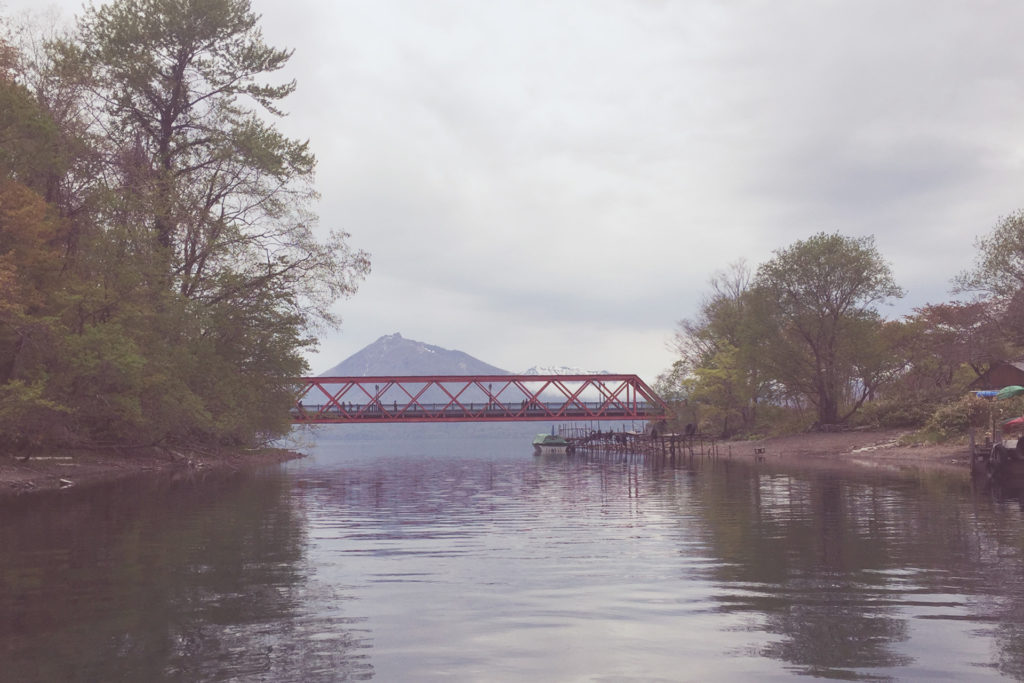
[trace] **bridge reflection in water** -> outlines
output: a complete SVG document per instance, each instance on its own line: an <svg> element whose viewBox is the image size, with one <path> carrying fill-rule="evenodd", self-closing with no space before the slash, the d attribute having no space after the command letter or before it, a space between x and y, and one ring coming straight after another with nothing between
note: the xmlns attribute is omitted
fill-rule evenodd
<svg viewBox="0 0 1024 683"><path fill-rule="evenodd" d="M295 423L481 422L505 422L565 420L658 420L667 418L668 408L664 401L636 375L601 375L382 376L368 377L304 377L291 415Z"/></svg>

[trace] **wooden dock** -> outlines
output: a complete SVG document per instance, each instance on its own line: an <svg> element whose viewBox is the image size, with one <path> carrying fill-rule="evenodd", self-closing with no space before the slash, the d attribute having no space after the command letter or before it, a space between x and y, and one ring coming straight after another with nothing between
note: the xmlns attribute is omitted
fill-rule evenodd
<svg viewBox="0 0 1024 683"><path fill-rule="evenodd" d="M566 451L574 455L597 456L641 456L647 458L662 458L672 460L686 458L716 458L719 454L717 439L699 433L685 434L656 434L628 431L604 431L588 427L572 425L562 425L557 432L569 442L570 446Z"/></svg>

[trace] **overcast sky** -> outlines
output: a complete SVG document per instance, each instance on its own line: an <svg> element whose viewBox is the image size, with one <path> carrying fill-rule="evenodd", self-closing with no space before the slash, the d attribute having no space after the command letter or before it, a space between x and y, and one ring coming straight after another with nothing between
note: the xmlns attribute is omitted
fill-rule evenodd
<svg viewBox="0 0 1024 683"><path fill-rule="evenodd" d="M393 333L471 354L513 372L538 364L634 372L651 381L674 360L666 346L678 319L693 316L711 275L741 258L755 266L795 241L822 231L872 236L908 296L882 311L891 318L949 297L950 278L972 263L975 238L991 230L1000 217L1024 207L1024 2L1007 1L632 1L253 0L269 44L296 49L287 72L299 82L281 126L288 135L309 139L318 158L321 226L345 229L353 245L371 252L374 270L355 297L339 304L344 327L321 338L321 351L309 359L318 374L382 335ZM10 14L35 5L39 0L6 0ZM69 20L82 3L53 2Z"/></svg>

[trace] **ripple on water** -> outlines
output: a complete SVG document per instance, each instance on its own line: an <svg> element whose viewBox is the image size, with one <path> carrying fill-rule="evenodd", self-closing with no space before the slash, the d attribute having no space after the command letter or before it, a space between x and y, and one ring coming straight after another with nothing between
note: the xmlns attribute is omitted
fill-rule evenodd
<svg viewBox="0 0 1024 683"><path fill-rule="evenodd" d="M71 673L94 680L661 680L773 680L797 675L862 680L972 680L1024 677L1024 574L1020 573L1024 519L1014 503L942 478L897 478L776 471L723 460L670 465L532 457L520 449L448 451L446 442L414 444L415 458L401 455L401 444L353 448L325 441L312 462L290 464L277 473L84 498L62 497L59 507L0 519L0 630L5 674L20 680L66 680Z"/></svg>

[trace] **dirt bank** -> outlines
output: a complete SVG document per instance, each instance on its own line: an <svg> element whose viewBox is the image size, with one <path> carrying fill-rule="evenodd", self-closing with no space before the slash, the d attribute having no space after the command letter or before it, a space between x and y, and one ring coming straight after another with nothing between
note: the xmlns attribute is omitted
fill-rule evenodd
<svg viewBox="0 0 1024 683"><path fill-rule="evenodd" d="M751 441L735 441L722 443L719 453L768 461L799 461L816 464L829 463L889 468L916 467L969 469L970 463L969 446L962 444L921 445L900 445L900 440L907 432L898 430L880 431L852 431L829 433L808 433Z"/></svg>
<svg viewBox="0 0 1024 683"><path fill-rule="evenodd" d="M50 490L107 482L146 473L159 473L183 470L235 470L269 465L303 457L300 453L280 449L230 450L191 452L152 448L123 451L69 451L49 453L24 460L0 455L0 498Z"/></svg>

